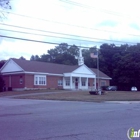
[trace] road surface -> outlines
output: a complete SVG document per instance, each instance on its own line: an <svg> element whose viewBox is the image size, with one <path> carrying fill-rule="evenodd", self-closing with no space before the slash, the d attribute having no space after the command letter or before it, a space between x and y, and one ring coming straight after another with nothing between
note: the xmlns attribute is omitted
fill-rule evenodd
<svg viewBox="0 0 140 140"><path fill-rule="evenodd" d="M95 103L90 102L56 101L35 100L25 99L0 98L0 140L128 140L127 135L127 130L132 127L136 130L140 129L140 104L138 103Z"/></svg>

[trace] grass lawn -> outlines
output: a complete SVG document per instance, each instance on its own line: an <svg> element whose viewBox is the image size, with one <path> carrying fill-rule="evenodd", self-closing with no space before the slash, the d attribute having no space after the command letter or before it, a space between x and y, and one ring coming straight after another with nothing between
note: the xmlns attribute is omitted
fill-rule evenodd
<svg viewBox="0 0 140 140"><path fill-rule="evenodd" d="M122 91L110 91L105 93L105 95L90 95L88 91L78 91L74 92L76 91L69 92L65 91L67 92L60 93L58 90L59 93L48 94L44 95L36 95L26 96L26 95L23 97L17 97L15 98L28 99L32 99L49 100L56 100L73 101L81 101L94 102L111 101L140 101L140 92Z"/></svg>
<svg viewBox="0 0 140 140"><path fill-rule="evenodd" d="M45 89L46 90L6 91L6 92L0 92L0 97L3 97L3 96L21 95L21 94L25 94L25 95L30 93L59 92L62 91L62 90L50 90L48 89L49 90ZM63 91L65 91L63 90Z"/></svg>

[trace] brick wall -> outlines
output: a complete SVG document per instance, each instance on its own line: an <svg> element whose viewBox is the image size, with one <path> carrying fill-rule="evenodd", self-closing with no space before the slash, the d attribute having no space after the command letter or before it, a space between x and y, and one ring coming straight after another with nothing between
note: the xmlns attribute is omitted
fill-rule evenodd
<svg viewBox="0 0 140 140"><path fill-rule="evenodd" d="M28 88L34 88L34 75L32 74L25 74L25 87Z"/></svg>
<svg viewBox="0 0 140 140"><path fill-rule="evenodd" d="M63 80L63 77L55 76L47 76L47 88L53 88L62 89L64 87L62 86L58 86L58 80Z"/></svg>
<svg viewBox="0 0 140 140"><path fill-rule="evenodd" d="M34 85L34 75L32 74L17 74L13 75L3 75L3 78L5 82L6 86L6 88L10 87L15 88L26 88L24 87L29 88L48 88L53 89L51 88L57 89L61 89L64 87L62 86L58 86L58 80L63 80L63 77L57 76L53 76L47 75L46 78L46 85ZM89 88L90 87L92 87L94 82L94 79L93 78L89 78L88 81ZM109 86L110 84L110 80L99 80L100 84L101 82L102 81L106 81L106 86ZM21 85L20 81L21 77L23 81ZM8 80L12 79L11 80L11 82ZM97 80L96 83L98 82ZM11 83L11 85L9 84Z"/></svg>
<svg viewBox="0 0 140 140"><path fill-rule="evenodd" d="M15 88L24 88L25 84L25 75L23 74L18 74L14 75L3 75L3 79L5 82L5 86L6 88L10 87ZM20 79L22 79L22 83L20 83Z"/></svg>
<svg viewBox="0 0 140 140"><path fill-rule="evenodd" d="M60 89L64 88L62 86L58 86L58 80L62 80L64 78L57 76L48 76L47 74L46 79L46 85L34 85L34 75L32 74L26 74L25 77L26 82L25 85L26 88L49 88Z"/></svg>

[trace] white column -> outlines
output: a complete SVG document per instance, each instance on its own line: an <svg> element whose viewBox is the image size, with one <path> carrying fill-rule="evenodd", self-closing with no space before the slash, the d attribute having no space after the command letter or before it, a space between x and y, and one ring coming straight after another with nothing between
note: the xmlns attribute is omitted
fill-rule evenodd
<svg viewBox="0 0 140 140"><path fill-rule="evenodd" d="M86 86L88 90L88 77L86 81Z"/></svg>
<svg viewBox="0 0 140 140"><path fill-rule="evenodd" d="M96 90L96 76L94 80L94 86Z"/></svg>
<svg viewBox="0 0 140 140"><path fill-rule="evenodd" d="M78 85L80 90L81 88L81 77L79 77L79 84Z"/></svg>
<svg viewBox="0 0 140 140"><path fill-rule="evenodd" d="M63 77L63 89L65 89L65 77Z"/></svg>
<svg viewBox="0 0 140 140"><path fill-rule="evenodd" d="M72 76L70 76L70 89L72 89Z"/></svg>

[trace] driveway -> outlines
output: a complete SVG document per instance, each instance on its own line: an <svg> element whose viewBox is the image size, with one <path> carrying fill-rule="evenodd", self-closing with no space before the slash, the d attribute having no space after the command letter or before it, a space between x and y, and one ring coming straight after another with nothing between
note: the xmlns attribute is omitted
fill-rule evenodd
<svg viewBox="0 0 140 140"><path fill-rule="evenodd" d="M40 100L20 99L4 98L0 98L0 139L3 140L119 140L127 140L127 130L131 127L137 130L140 129L139 116L140 118L140 104L136 104L104 103L81 102L63 101L52 101Z"/></svg>

